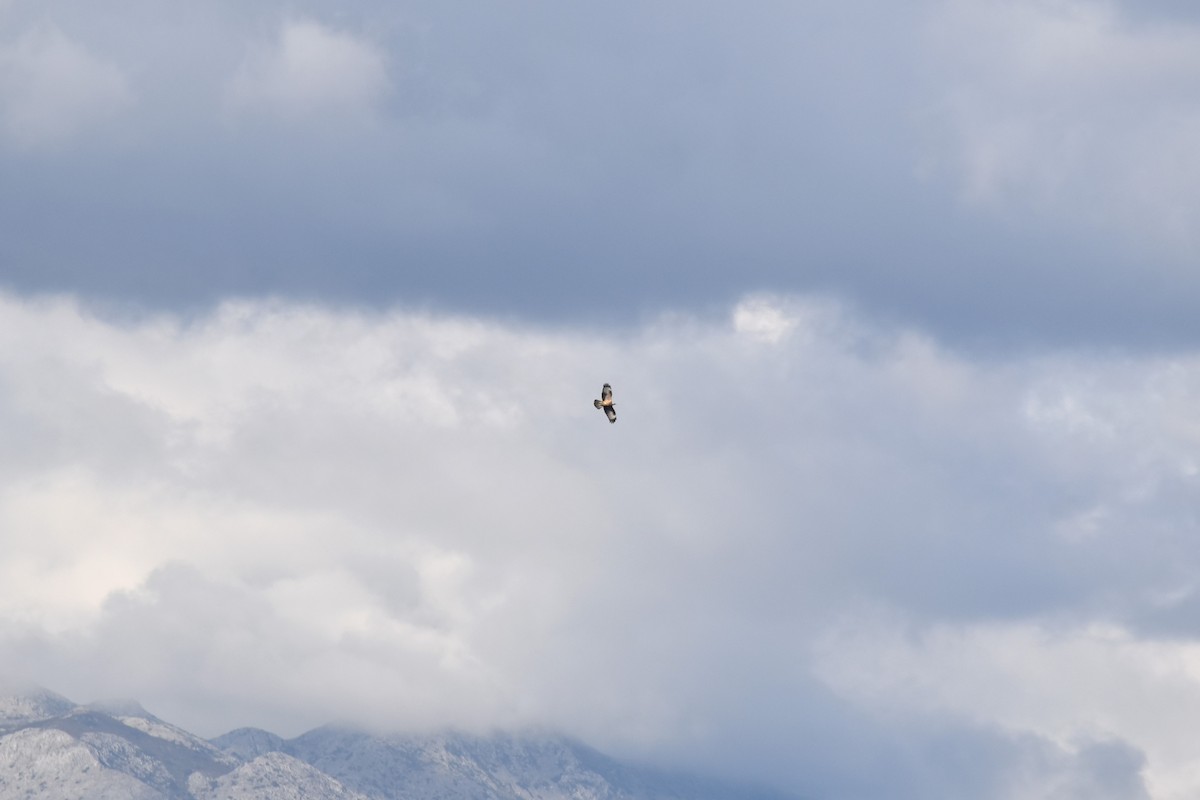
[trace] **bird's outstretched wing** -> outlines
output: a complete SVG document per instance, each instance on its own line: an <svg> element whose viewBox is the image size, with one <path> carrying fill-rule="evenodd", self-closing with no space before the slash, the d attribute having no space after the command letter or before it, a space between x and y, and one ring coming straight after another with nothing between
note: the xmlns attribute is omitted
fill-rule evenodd
<svg viewBox="0 0 1200 800"><path fill-rule="evenodd" d="M612 405L608 405L604 407L605 413L610 423L615 423L617 420L616 412Z"/></svg>
<svg viewBox="0 0 1200 800"><path fill-rule="evenodd" d="M601 394L601 404L607 406L612 404L612 392L611 387L607 382L603 386Z"/></svg>

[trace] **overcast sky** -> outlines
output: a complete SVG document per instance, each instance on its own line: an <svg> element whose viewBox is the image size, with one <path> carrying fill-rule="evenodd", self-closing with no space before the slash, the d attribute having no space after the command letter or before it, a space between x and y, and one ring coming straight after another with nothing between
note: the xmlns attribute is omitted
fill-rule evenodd
<svg viewBox="0 0 1200 800"><path fill-rule="evenodd" d="M1200 13L1191 2L960 0L716 3L205 2L0 0L0 668L82 701L126 695L204 736L251 724L290 736L333 718L390 729L550 727L617 754L756 780L828 800L1194 798L1200 791L1200 274ZM611 427L590 402L611 381L621 421Z"/></svg>

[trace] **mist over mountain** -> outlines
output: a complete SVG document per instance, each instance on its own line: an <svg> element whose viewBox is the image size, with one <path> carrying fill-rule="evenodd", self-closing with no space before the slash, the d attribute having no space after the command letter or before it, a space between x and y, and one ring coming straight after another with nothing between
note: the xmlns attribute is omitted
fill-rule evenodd
<svg viewBox="0 0 1200 800"><path fill-rule="evenodd" d="M132 701L80 705L39 687L0 688L0 800L35 797L45 800L434 800L786 800L784 795L619 762L577 742L556 735L497 733L481 736L447 732L425 735L381 735L338 726L323 726L290 740L256 728L241 728L207 741L160 719Z"/></svg>

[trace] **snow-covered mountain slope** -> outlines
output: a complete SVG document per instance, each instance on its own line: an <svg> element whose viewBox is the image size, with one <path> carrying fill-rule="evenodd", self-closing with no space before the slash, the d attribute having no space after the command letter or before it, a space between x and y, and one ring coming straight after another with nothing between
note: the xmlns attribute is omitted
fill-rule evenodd
<svg viewBox="0 0 1200 800"><path fill-rule="evenodd" d="M249 760L268 753L285 751L285 741L280 737L262 729L248 727L237 729L212 740L213 745L243 760Z"/></svg>
<svg viewBox="0 0 1200 800"><path fill-rule="evenodd" d="M222 745L244 743L227 751L155 716L133 701L82 706L38 687L8 688L0 697L0 717L6 725L0 732L0 800L239 800L367 800L314 767L279 751L282 739L264 731L236 732L223 738Z"/></svg>
<svg viewBox="0 0 1200 800"><path fill-rule="evenodd" d="M238 729L208 742L158 718L131 702L79 706L42 688L0 691L0 800L323 800L783 800L782 797L622 764L567 738L545 735L377 735L335 726L321 727L289 741L254 727Z"/></svg>
<svg viewBox="0 0 1200 800"><path fill-rule="evenodd" d="M170 797L186 797L189 776L197 772L207 777L216 777L232 770L238 761L202 740L188 735L193 741L165 738L129 725L117 718L85 707L76 709L66 715L33 723L30 727L60 730L89 746L105 767L130 775Z"/></svg>
<svg viewBox="0 0 1200 800"><path fill-rule="evenodd" d="M33 798L48 800L166 800L166 796L132 776L105 766L91 747L61 730L29 728L0 737L0 800L26 800Z"/></svg>
<svg viewBox="0 0 1200 800"><path fill-rule="evenodd" d="M68 713L75 705L65 698L40 687L0 684L0 732L31 722Z"/></svg>
<svg viewBox="0 0 1200 800"><path fill-rule="evenodd" d="M609 800L766 800L777 796L705 780L624 765L581 744L559 736L494 734L490 736L447 734L427 736L380 736L328 725L281 744L283 750L316 767L373 800Z"/></svg>

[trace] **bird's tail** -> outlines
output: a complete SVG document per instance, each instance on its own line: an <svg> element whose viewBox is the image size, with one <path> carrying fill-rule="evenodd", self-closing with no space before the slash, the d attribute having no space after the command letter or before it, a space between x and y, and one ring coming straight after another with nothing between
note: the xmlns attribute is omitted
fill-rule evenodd
<svg viewBox="0 0 1200 800"><path fill-rule="evenodd" d="M595 401L594 399L594 404L595 408L599 409L602 408L602 404L600 400L596 399Z"/></svg>

